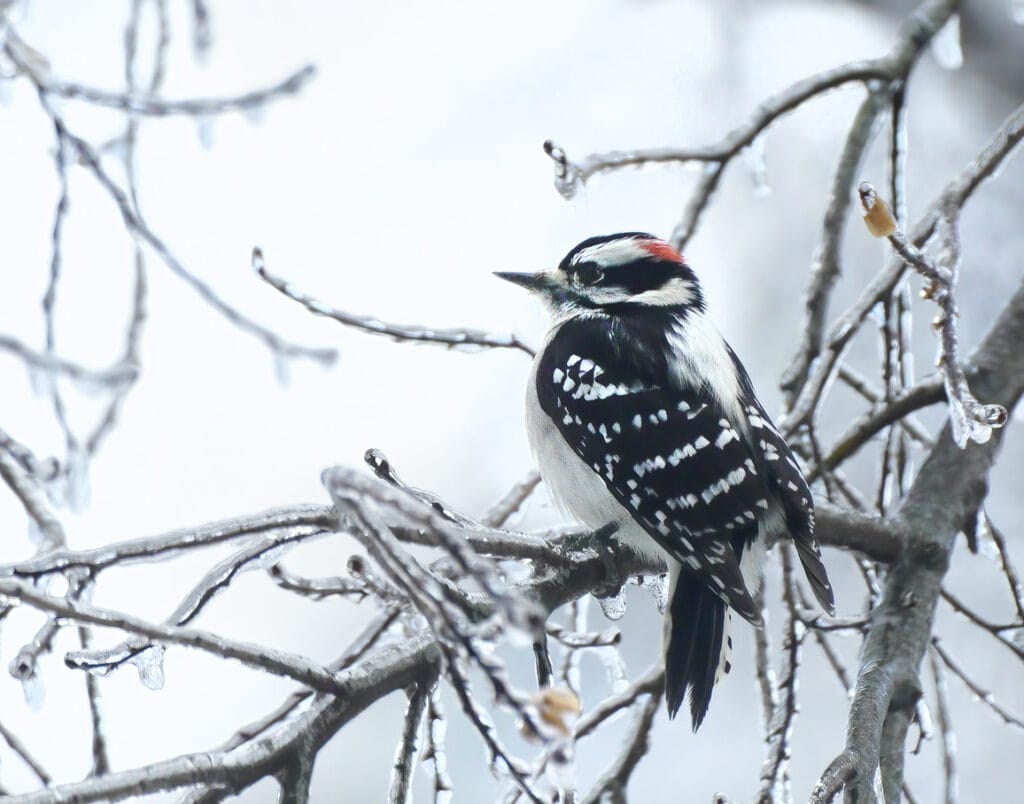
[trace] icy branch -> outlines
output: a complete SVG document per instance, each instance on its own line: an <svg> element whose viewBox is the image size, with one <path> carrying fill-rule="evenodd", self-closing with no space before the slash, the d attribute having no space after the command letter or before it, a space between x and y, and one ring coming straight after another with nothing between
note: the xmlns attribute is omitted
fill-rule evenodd
<svg viewBox="0 0 1024 804"><path fill-rule="evenodd" d="M461 351L475 351L483 349L514 349L532 355L534 351L514 335L496 335L473 329L442 329L387 323L375 317L353 314L331 307L300 291L289 282L270 273L266 268L262 250L254 248L252 254L252 267L258 276L277 291L301 305L314 315L329 318L343 325L366 333L388 337L398 342L410 342L440 345L446 348Z"/></svg>
<svg viewBox="0 0 1024 804"><path fill-rule="evenodd" d="M956 328L957 313L954 290L959 273L960 249L958 230L959 209L950 199L941 204L936 230L940 250L938 258L932 259L913 246L897 228L885 233L893 247L907 263L929 281L924 294L939 306L940 312L933 324L940 334L939 368L942 373L950 412L951 432L958 446L965 448L969 440L982 444L991 437L992 429L1004 426L1007 418L1006 409L998 405L983 405L976 400L970 390L958 356L958 340ZM866 216L887 210L871 183L863 182L858 190Z"/></svg>

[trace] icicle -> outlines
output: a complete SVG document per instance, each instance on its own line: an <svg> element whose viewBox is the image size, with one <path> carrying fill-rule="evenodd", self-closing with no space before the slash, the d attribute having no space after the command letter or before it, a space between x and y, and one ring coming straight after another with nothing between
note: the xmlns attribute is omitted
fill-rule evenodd
<svg viewBox="0 0 1024 804"><path fill-rule="evenodd" d="M977 512L974 533L974 537L978 553L1002 568L1002 557L997 544L986 512L982 509Z"/></svg>
<svg viewBox="0 0 1024 804"><path fill-rule="evenodd" d="M38 547L44 543L46 536L35 519L29 516L28 529L28 537L30 544L34 547Z"/></svg>
<svg viewBox="0 0 1024 804"><path fill-rule="evenodd" d="M642 576L640 582L640 586L651 595L658 609L659 613L664 614L667 608L668 590L668 583L669 577L667 573L659 573L661 574Z"/></svg>
<svg viewBox="0 0 1024 804"><path fill-rule="evenodd" d="M624 691L629 685L625 660L618 647L607 647L597 651L606 671L610 687L613 694L618 694Z"/></svg>
<svg viewBox="0 0 1024 804"><path fill-rule="evenodd" d="M163 659L165 651L164 646L158 644L150 647L133 657L131 661L137 668L140 681L148 689L156 691L161 689L164 685L164 678Z"/></svg>
<svg viewBox="0 0 1024 804"><path fill-rule="evenodd" d="M743 149L743 157L749 174L754 185L754 193L756 197L763 198L771 195L772 191L767 181L767 170L765 154L765 146L764 135L756 137L747 148Z"/></svg>
<svg viewBox="0 0 1024 804"><path fill-rule="evenodd" d="M39 711L42 707L45 697L45 689L42 680L36 671L26 677L21 678L22 689L26 703L31 710L35 711Z"/></svg>
<svg viewBox="0 0 1024 804"><path fill-rule="evenodd" d="M45 369L35 365L28 365L28 371L30 388L35 396L39 397L50 394L55 380L52 373Z"/></svg>
<svg viewBox="0 0 1024 804"><path fill-rule="evenodd" d="M1011 18L1017 25L1024 25L1024 0L1008 0Z"/></svg>
<svg viewBox="0 0 1024 804"><path fill-rule="evenodd" d="M1024 650L1024 627L1018 627L1005 632L1004 635L1014 646L1021 650Z"/></svg>
<svg viewBox="0 0 1024 804"><path fill-rule="evenodd" d="M67 456L66 477L66 501L71 511L77 513L84 511L88 506L91 494L89 478L89 458L86 452L77 444L70 448Z"/></svg>
<svg viewBox="0 0 1024 804"><path fill-rule="evenodd" d="M261 103L255 103L245 108L244 113L246 120L254 126L262 123L265 118L265 105Z"/></svg>
<svg viewBox="0 0 1024 804"><path fill-rule="evenodd" d="M624 587L620 587L614 595L609 597L598 597L597 600L606 618L613 621L621 619L624 615L626 611L626 604L625 591Z"/></svg>
<svg viewBox="0 0 1024 804"><path fill-rule="evenodd" d="M952 14L946 23L934 37L931 44L932 53L939 65L948 70L957 70L963 65L963 55L961 45L960 14Z"/></svg>
<svg viewBox="0 0 1024 804"><path fill-rule="evenodd" d="M274 352L274 366L276 379L281 386L286 387L291 383L291 362L290 358L280 352Z"/></svg>
<svg viewBox="0 0 1024 804"><path fill-rule="evenodd" d="M201 115L196 118L198 135L201 146L204 150L208 150L212 148L215 140L215 127L214 118L209 115Z"/></svg>

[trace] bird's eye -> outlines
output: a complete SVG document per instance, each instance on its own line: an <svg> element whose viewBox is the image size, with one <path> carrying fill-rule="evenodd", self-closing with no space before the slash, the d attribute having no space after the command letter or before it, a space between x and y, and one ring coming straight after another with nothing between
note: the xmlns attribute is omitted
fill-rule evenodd
<svg viewBox="0 0 1024 804"><path fill-rule="evenodd" d="M578 266L576 273L579 282L584 285L592 285L600 282L604 275L602 270L592 263L585 263Z"/></svg>

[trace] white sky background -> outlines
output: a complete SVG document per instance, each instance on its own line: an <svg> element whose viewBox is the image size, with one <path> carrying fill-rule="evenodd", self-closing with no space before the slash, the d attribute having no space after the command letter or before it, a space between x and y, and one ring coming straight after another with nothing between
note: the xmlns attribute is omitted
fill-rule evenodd
<svg viewBox="0 0 1024 804"><path fill-rule="evenodd" d="M254 338L235 330L150 257L150 319L143 342L143 377L127 402L122 422L91 468L91 508L65 518L71 546L82 548L296 502L325 500L318 473L332 463L359 465L366 447L382 448L408 482L432 489L458 509L479 513L532 466L521 423L526 360L514 353L467 355L394 344L313 319L255 279L248 266L251 247L262 246L269 268L328 303L391 321L521 332L538 343L544 320L527 295L490 277L493 270L533 270L551 265L584 236L633 228L668 235L698 174L679 168L654 168L595 179L572 203L557 196L540 143L549 136L579 159L592 150L712 142L743 120L766 95L821 68L886 52L894 24L845 4L812 2L402 2L289 4L238 0L212 3L214 47L206 64L194 63L186 3L174 2L166 98L230 95L272 83L309 62L319 74L300 96L271 104L256 121L235 113L212 121L212 147L204 148L192 118L146 120L140 138L140 197L146 219L182 260L237 306L291 339L341 350L333 370L295 362L288 385L279 384L270 355ZM772 128L765 142L771 195L759 198L741 161L733 165L687 256L705 284L714 318L746 363L770 410L778 408L777 378L796 348L801 295L839 146L862 91L852 88L823 98ZM218 745L241 724L275 707L294 685L198 653L171 649L162 692L147 691L129 668L101 681L113 766L122 769ZM52 131L26 81L0 89L0 330L42 346L41 298L46 285L55 190ZM707 800L717 790L741 800L752 795L760 765L760 706L754 690L750 634L738 626L736 669L719 688L700 736L659 714L651 755L634 777L636 801ZM58 352L88 365L103 366L119 355L131 289L130 243L112 203L81 169L73 170L58 318ZM969 71L944 72L926 55L910 95L910 217L974 155L1014 102L991 94ZM197 626L331 661L367 614L343 602L307 603L280 591L262 573L249 573L207 609ZM961 301L965 343L974 344L1019 278L1022 169L1018 163L987 189L965 218L965 286ZM23 37L47 57L56 76L118 91L127 3L32 2L13 17ZM78 646L67 629L41 667L46 699L38 711L26 706L17 682L0 676L0 716L63 782L82 777L90 763L82 678L63 667L62 653ZM321 753L313 799L383 799L403 702L396 695L365 712ZM1014 790L1022 737L1001 727L951 680L965 791L984 780L990 797ZM212 552L169 563L110 571L101 578L94 602L153 620L163 619L220 553ZM834 679L819 662L806 671L793 760L798 799L841 746L847 707ZM60 431L17 360L0 352L0 425L41 455L62 454ZM482 747L451 706L449 766L462 802L492 799L498 790L484 768ZM649 599L634 594L623 627L631 672L640 673L660 650L660 619ZM1009 498L1023 452L1013 424L996 478L992 514L1012 538L1023 517ZM879 265L885 251L854 221L848 238L847 275L836 302L850 298ZM340 574L355 545L337 537L290 554L285 566L311 575ZM0 493L0 563L31 555L24 515L10 494ZM1024 708L1017 667L996 653L975 667L1012 711ZM935 741L908 760L908 777L922 802L939 796L940 769ZM7 618L0 636L0 667L5 667L42 621L26 609ZM67 102L62 108L77 131L99 139L116 131L118 116ZM579 745L584 787L617 747L617 733ZM831 552L843 614L862 603L851 561ZM14 790L34 786L18 760L0 747L0 780ZM953 581L995 577L987 562L960 550ZM97 403L68 387L73 423L88 428ZM538 495L525 526L557 519ZM273 800L276 786L266 782L243 795L246 801ZM1002 588L974 600L1007 613ZM919 370L928 372L933 349L924 326ZM588 669L591 695L604 689L600 664ZM877 146L866 178L885 180ZM99 632L99 645L113 645L119 635ZM876 344L858 346L870 362Z"/></svg>

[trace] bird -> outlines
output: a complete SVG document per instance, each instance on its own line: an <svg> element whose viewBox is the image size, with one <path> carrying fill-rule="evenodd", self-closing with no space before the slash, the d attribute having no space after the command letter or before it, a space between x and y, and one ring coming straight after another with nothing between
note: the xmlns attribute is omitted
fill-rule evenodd
<svg viewBox="0 0 1024 804"><path fill-rule="evenodd" d="M834 616L834 595L814 532L814 500L796 458L756 395L747 371L710 319L699 279L679 251L671 244L648 233L628 232L588 238L571 249L556 269L532 273L496 272L496 276L529 290L542 300L551 317L550 329L535 356L526 391L526 430L541 476L558 506L585 526L649 558L667 558L671 577L664 626L665 698L670 718L674 718L688 692L694 732L705 719L715 684L730 668L729 610L756 627L764 627L760 608L754 601L767 548L779 538L791 538L814 595L823 609Z"/></svg>

